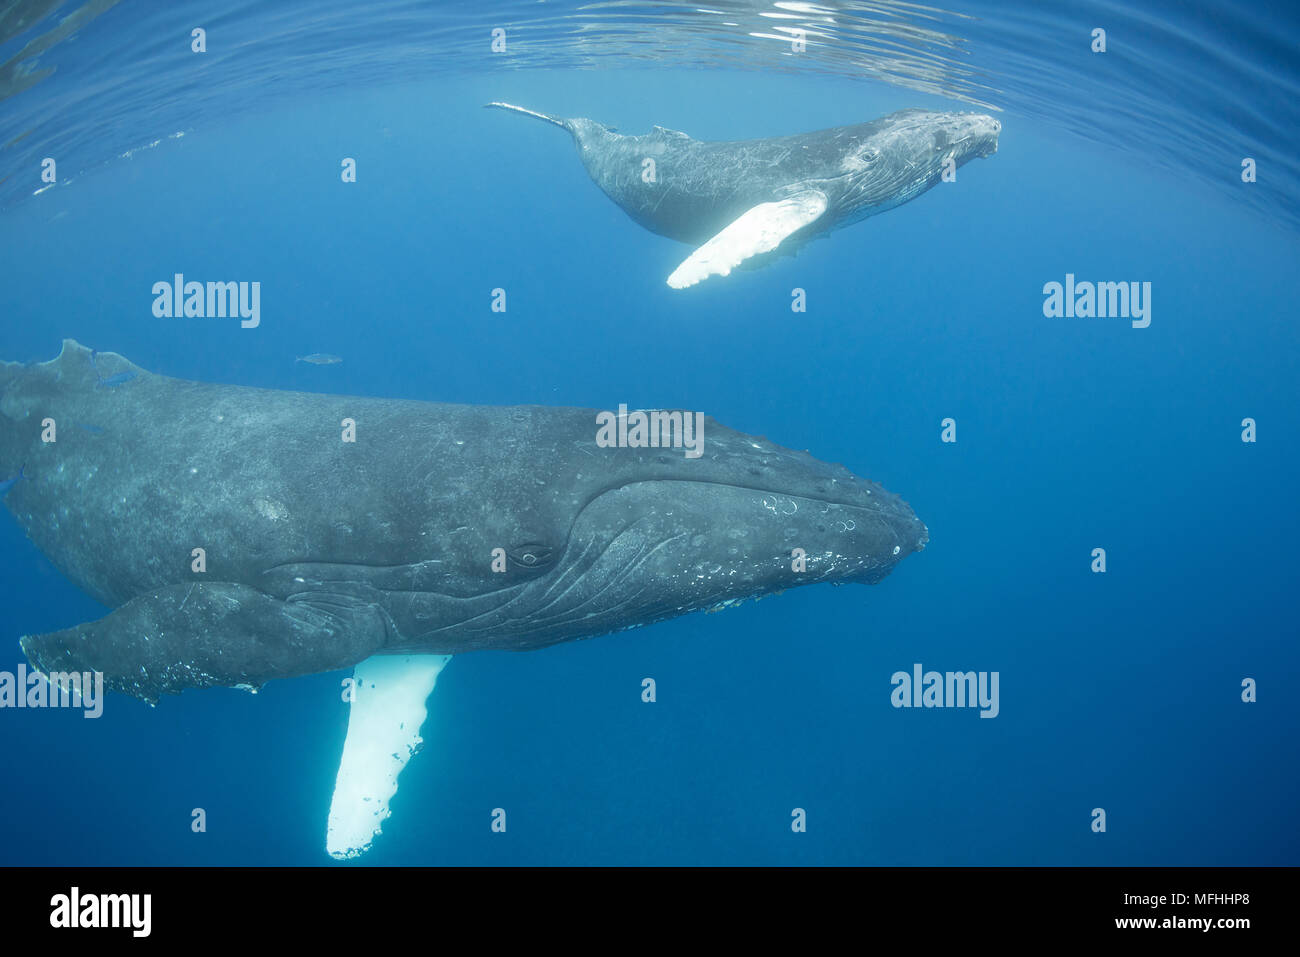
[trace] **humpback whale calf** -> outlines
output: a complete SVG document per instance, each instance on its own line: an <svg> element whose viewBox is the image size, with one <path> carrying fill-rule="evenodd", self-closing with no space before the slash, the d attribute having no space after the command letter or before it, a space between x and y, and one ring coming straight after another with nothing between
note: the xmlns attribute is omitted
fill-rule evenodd
<svg viewBox="0 0 1300 957"><path fill-rule="evenodd" d="M65 340L58 358L39 364L0 363L0 475L14 478L3 492L5 504L37 547L74 583L112 610L99 620L19 639L29 661L53 682L73 672L102 672L106 687L156 704L161 694L219 685L255 690L268 680L355 667L348 728L327 829L327 850L337 858L361 854L379 831L404 764L419 747L426 700L449 656L480 649L524 650L615 632L809 583L875 583L928 541L927 529L899 497L841 467L725 427L695 412L605 413L575 408L473 406L279 391L192 382L150 373L122 357ZM689 417L696 423L691 451L646 439L645 420L666 424L664 437Z"/></svg>
<svg viewBox="0 0 1300 957"><path fill-rule="evenodd" d="M809 239L892 208L915 198L971 159L996 153L1001 123L984 114L906 109L871 122L782 137L728 142L698 141L684 133L656 126L650 134L627 136L588 118L557 118L500 101L486 105L545 120L570 132L590 178L637 223L655 233L699 247L667 279L670 288L690 287L713 275L726 275L740 264L759 265L772 251L792 252Z"/></svg>

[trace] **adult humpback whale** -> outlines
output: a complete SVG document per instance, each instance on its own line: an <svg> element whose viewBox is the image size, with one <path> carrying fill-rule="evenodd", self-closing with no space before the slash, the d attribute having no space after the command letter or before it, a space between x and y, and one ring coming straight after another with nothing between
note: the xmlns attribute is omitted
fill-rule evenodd
<svg viewBox="0 0 1300 957"><path fill-rule="evenodd" d="M926 528L901 499L851 472L704 419L698 458L669 447L604 447L595 410L536 407L485 407L297 393L197 383L152 374L114 353L97 353L67 339L57 359L34 365L0 362L0 479L14 478L3 500L34 543L72 581L113 610L101 620L21 639L23 652L44 675L101 671L109 688L149 701L188 688L259 685L270 679L356 666L356 689L330 817L326 848L337 857L361 853L378 833L402 767L419 746L425 701L448 656L477 649L526 649L613 632L811 582L877 582L928 540Z"/></svg>
<svg viewBox="0 0 1300 957"><path fill-rule="evenodd" d="M557 118L500 101L487 105L539 118L570 131L588 174L607 195L645 229L698 247L668 278L669 287L685 288L777 250L790 252L809 239L903 204L941 181L945 172L996 151L1001 124L988 115L906 109L871 122L782 137L732 142L699 142L686 134L657 126L647 135L624 136L589 118Z"/></svg>

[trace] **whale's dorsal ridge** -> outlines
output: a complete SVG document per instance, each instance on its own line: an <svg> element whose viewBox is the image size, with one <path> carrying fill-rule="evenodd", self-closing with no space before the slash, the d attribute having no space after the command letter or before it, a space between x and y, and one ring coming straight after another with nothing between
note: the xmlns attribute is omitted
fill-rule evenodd
<svg viewBox="0 0 1300 957"><path fill-rule="evenodd" d="M70 338L64 338L61 342L60 350L57 356L41 365L62 366L81 361L88 361L92 355L98 355L95 351L81 344L77 340Z"/></svg>
<svg viewBox="0 0 1300 957"><path fill-rule="evenodd" d="M40 371L48 383L60 383L62 389L71 385L94 386L108 380L114 385L149 372L117 353L96 351L71 338L64 338L58 355L51 359L32 363L33 368ZM0 363L6 374L0 377L0 381L9 379L23 368L23 363Z"/></svg>
<svg viewBox="0 0 1300 957"><path fill-rule="evenodd" d="M657 125L653 125L653 130L658 133L671 137L679 138L687 140L692 139L689 135L681 131Z"/></svg>

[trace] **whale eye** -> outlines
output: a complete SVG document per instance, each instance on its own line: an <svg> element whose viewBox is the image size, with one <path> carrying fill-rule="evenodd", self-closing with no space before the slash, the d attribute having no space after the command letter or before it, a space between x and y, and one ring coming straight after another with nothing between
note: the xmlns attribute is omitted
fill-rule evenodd
<svg viewBox="0 0 1300 957"><path fill-rule="evenodd" d="M539 569L548 567L553 563L555 556L555 548L539 543L525 543L508 550L507 554L513 563L526 569Z"/></svg>

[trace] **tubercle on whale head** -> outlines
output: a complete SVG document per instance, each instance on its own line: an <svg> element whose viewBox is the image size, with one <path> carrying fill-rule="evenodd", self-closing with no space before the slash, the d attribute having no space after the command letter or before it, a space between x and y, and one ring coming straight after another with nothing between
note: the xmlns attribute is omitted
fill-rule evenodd
<svg viewBox="0 0 1300 957"><path fill-rule="evenodd" d="M793 549L802 547L811 574L801 571L788 581L762 573L758 576L772 588L816 581L846 580L876 582L907 555L923 549L929 540L928 529L900 496L842 466L778 445L765 438L746 435L707 418L709 437L702 460L683 461L675 473L660 476L668 481L659 497L678 503L677 495L694 485L686 499L703 495L711 504L699 517L703 537L692 536L691 548L682 548L681 561L694 565L718 543L712 526L731 527L718 558L725 566L731 558L745 565L790 569ZM655 485L649 481L642 486L648 493Z"/></svg>
<svg viewBox="0 0 1300 957"><path fill-rule="evenodd" d="M1000 121L990 115L975 113L949 113L950 121L944 133L952 146L960 146L959 155L968 158L982 158L990 156L997 152L1000 133L1002 127ZM936 148L952 148L947 144L936 142Z"/></svg>

